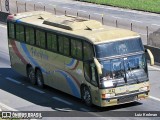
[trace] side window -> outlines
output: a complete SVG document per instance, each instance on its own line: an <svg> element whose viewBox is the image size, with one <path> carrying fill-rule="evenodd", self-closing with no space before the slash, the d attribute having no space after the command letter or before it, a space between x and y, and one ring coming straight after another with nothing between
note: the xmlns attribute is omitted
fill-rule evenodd
<svg viewBox="0 0 160 120"><path fill-rule="evenodd" d="M50 50L57 51L57 36L55 34L47 33L47 48Z"/></svg>
<svg viewBox="0 0 160 120"><path fill-rule="evenodd" d="M93 59L94 55L93 49L92 45L86 42L85 41L83 46L84 56L84 60L89 60Z"/></svg>
<svg viewBox="0 0 160 120"><path fill-rule="evenodd" d="M34 31L34 29L29 27L26 27L26 43L28 43L32 45L35 44L35 39L34 34L35 36Z"/></svg>
<svg viewBox="0 0 160 120"><path fill-rule="evenodd" d="M8 23L8 30L9 34L8 32L9 38L13 38L14 40L15 36L15 27L13 23Z"/></svg>
<svg viewBox="0 0 160 120"><path fill-rule="evenodd" d="M85 62L84 65L84 71L85 79L89 82L95 86L98 86L97 79L98 75L97 77L97 73L96 68L94 63L90 64L89 62Z"/></svg>
<svg viewBox="0 0 160 120"><path fill-rule="evenodd" d="M45 39L45 32L38 30L36 30L36 45L40 47L45 48L46 44Z"/></svg>
<svg viewBox="0 0 160 120"><path fill-rule="evenodd" d="M84 74L85 78L89 83L91 79L91 72L89 63L87 62L88 63L84 63Z"/></svg>
<svg viewBox="0 0 160 120"><path fill-rule="evenodd" d="M19 41L24 41L24 26L17 24L16 27L16 39Z"/></svg>
<svg viewBox="0 0 160 120"><path fill-rule="evenodd" d="M81 59L82 59L82 42L80 41L71 39L71 55L76 58Z"/></svg>
<svg viewBox="0 0 160 120"><path fill-rule="evenodd" d="M95 64L92 63L91 66L91 74L92 78L91 76L92 80L91 78L91 83L96 86L98 85L97 82L97 73L96 69Z"/></svg>
<svg viewBox="0 0 160 120"><path fill-rule="evenodd" d="M67 37L59 36L58 39L59 48L59 52L65 55L70 55L70 46L69 39Z"/></svg>

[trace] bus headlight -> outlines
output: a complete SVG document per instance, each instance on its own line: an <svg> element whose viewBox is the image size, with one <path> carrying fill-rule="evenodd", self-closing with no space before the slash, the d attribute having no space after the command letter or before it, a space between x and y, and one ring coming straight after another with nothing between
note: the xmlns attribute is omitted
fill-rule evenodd
<svg viewBox="0 0 160 120"><path fill-rule="evenodd" d="M138 90L140 91L148 91L149 90L149 86L145 86L147 87L143 87Z"/></svg>
<svg viewBox="0 0 160 120"><path fill-rule="evenodd" d="M105 94L102 94L102 98L110 98L115 96L115 93L109 93Z"/></svg>
<svg viewBox="0 0 160 120"><path fill-rule="evenodd" d="M103 82L105 88L106 87L113 87L114 86L112 80L107 80Z"/></svg>

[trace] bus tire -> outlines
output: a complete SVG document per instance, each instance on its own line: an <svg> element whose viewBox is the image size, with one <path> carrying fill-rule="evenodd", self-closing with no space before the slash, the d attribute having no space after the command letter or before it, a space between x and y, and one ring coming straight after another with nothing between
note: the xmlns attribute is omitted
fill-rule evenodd
<svg viewBox="0 0 160 120"><path fill-rule="evenodd" d="M85 103L87 106L92 106L92 98L91 93L88 87L87 86L83 86L81 90L81 95L82 99Z"/></svg>
<svg viewBox="0 0 160 120"><path fill-rule="evenodd" d="M36 83L35 74L34 70L31 66L27 68L27 76L32 85L35 85Z"/></svg>
<svg viewBox="0 0 160 120"><path fill-rule="evenodd" d="M42 73L38 68L36 71L36 78L37 84L40 88L44 88L44 82Z"/></svg>

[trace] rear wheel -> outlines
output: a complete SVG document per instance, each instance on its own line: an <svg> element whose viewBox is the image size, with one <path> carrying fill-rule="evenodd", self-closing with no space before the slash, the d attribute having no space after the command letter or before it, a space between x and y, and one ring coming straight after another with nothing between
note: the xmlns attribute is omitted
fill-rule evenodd
<svg viewBox="0 0 160 120"><path fill-rule="evenodd" d="M88 87L84 86L81 91L82 99L85 103L87 106L92 106L92 100L91 93Z"/></svg>
<svg viewBox="0 0 160 120"><path fill-rule="evenodd" d="M44 82L42 72L38 69L36 72L36 76L37 84L39 87L44 88Z"/></svg>
<svg viewBox="0 0 160 120"><path fill-rule="evenodd" d="M36 84L35 73L33 68L32 67L28 67L27 70L27 76L29 80L31 83L31 84L35 85Z"/></svg>

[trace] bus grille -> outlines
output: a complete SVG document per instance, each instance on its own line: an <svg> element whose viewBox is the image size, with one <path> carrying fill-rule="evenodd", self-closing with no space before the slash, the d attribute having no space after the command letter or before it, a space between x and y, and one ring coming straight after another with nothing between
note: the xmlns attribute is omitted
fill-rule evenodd
<svg viewBox="0 0 160 120"><path fill-rule="evenodd" d="M118 104L127 102L134 101L136 97L135 95L130 95L132 96L122 97L118 99Z"/></svg>

